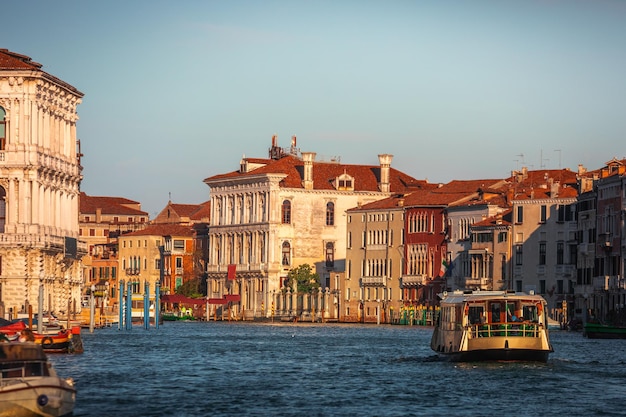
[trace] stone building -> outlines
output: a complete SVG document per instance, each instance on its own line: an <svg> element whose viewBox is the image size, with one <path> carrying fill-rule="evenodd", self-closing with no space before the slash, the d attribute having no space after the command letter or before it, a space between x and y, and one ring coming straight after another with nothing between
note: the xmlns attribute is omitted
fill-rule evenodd
<svg viewBox="0 0 626 417"><path fill-rule="evenodd" d="M325 315L336 314L330 307L329 291L339 290L337 284L345 272L346 246L346 209L385 198L395 193L402 193L419 181L391 167L392 155L379 155L379 166L342 164L336 159L328 161L317 160L314 152L300 152L293 136L290 148L280 148L274 135L268 158L243 158L237 171L208 177L204 181L211 189L211 226L209 232L208 297L217 299L229 295L236 295L241 299L233 309L240 318L269 317L272 304L277 315L295 313L284 296L283 283L290 269L305 264L310 265L319 276L321 285L326 291L323 298L314 301L318 307L323 305Z"/></svg>
<svg viewBox="0 0 626 417"><path fill-rule="evenodd" d="M344 322L367 322L386 323L392 321L403 305L401 279L403 274L404 246L404 194L399 194L388 198L347 210L347 238L345 279L340 284L341 297L332 299L341 313L340 320Z"/></svg>
<svg viewBox="0 0 626 417"><path fill-rule="evenodd" d="M121 197L103 196L91 196L81 191L80 196L79 229L80 239L86 243L88 252L82 259L84 284L84 296L89 296L92 286L95 286L95 301L98 307L105 305L115 307L118 297L118 276L119 272L118 259L118 237L124 234L143 229L148 225L149 217L148 213L141 210L141 204L136 201Z"/></svg>
<svg viewBox="0 0 626 417"><path fill-rule="evenodd" d="M530 171L524 169L514 172L511 189L512 195L512 280L513 290L526 292L533 291L547 299L550 317L559 320L564 304L573 302L574 286L576 279L577 255L578 248L577 233L576 205L578 193L577 173L567 169Z"/></svg>
<svg viewBox="0 0 626 417"><path fill-rule="evenodd" d="M0 316L7 318L17 312L26 313L31 305L35 313L43 305L43 310L61 313L80 306L82 283L82 268L80 259L86 252L85 244L79 241L78 213L79 209L79 188L82 178L81 156L76 132L77 108L84 95L74 87L42 70L42 65L33 61L27 56L0 49Z"/></svg>

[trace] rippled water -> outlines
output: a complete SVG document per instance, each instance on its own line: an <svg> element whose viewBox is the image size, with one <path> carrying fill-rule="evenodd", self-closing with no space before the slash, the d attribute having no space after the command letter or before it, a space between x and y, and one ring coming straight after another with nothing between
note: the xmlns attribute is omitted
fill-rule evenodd
<svg viewBox="0 0 626 417"><path fill-rule="evenodd" d="M626 340L588 340L579 333L552 331L551 340L555 350L547 364L527 363L452 363L441 359L428 348L432 329L406 326L322 324L251 324L236 322L167 322L158 329L137 327L127 332L111 328L82 333L86 353L79 355L50 355L59 375L74 377L78 392L75 416L435 416L530 416L557 415L561 416L626 415Z"/></svg>

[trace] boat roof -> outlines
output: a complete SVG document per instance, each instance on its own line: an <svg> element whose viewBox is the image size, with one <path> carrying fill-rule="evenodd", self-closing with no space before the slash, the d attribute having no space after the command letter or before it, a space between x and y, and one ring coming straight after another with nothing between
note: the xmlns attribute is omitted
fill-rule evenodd
<svg viewBox="0 0 626 417"><path fill-rule="evenodd" d="M7 342L5 343L0 343L0 363L4 362L27 361L45 361L47 358L42 348L41 344L37 344L32 342Z"/></svg>
<svg viewBox="0 0 626 417"><path fill-rule="evenodd" d="M440 295L442 304L460 304L471 301L481 301L502 299L521 300L526 300L538 302L544 300L542 296L532 293L509 291L466 291L456 290L453 292L445 292Z"/></svg>

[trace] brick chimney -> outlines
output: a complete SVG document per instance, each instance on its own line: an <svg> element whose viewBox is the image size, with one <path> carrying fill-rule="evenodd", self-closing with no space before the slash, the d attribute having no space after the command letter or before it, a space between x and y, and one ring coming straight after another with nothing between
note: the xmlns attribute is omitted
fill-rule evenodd
<svg viewBox="0 0 626 417"><path fill-rule="evenodd" d="M302 152L302 157L304 164L304 170L303 187L307 190L313 190L313 163L315 159L316 153L314 152Z"/></svg>
<svg viewBox="0 0 626 417"><path fill-rule="evenodd" d="M380 179L379 188L381 192L386 192L386 193L390 192L390 167L393 155L387 154L378 155L380 166Z"/></svg>

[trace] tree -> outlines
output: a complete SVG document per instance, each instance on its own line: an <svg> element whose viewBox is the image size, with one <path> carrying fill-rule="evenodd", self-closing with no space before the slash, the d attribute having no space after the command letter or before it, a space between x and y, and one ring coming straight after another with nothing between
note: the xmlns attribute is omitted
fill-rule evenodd
<svg viewBox="0 0 626 417"><path fill-rule="evenodd" d="M307 293L320 288L319 275L312 271L312 267L308 264L304 264L290 270L284 284L286 287L293 288L293 284L296 283L297 293Z"/></svg>

